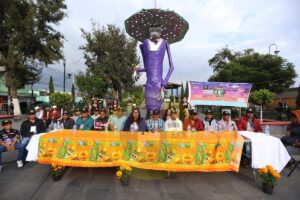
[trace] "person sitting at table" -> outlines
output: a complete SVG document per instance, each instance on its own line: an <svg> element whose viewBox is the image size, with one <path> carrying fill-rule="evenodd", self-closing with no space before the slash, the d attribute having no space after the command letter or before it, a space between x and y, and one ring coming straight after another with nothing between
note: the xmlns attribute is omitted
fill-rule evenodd
<svg viewBox="0 0 300 200"><path fill-rule="evenodd" d="M100 114L98 118L94 119L94 130L101 131L103 131L108 130L110 122L110 120L108 116L106 115L106 111L105 109L101 109L100 112Z"/></svg>
<svg viewBox="0 0 300 200"><path fill-rule="evenodd" d="M286 135L281 138L282 143L286 146L287 151L290 153L295 151L300 152L300 148L294 148L296 147L300 147L300 110L294 110L290 112L291 118L291 122L288 126Z"/></svg>
<svg viewBox="0 0 300 200"><path fill-rule="evenodd" d="M204 129L202 120L200 120L197 116L198 113L193 109L188 111L190 116L189 118L185 118L183 124L183 130L186 131L203 131Z"/></svg>
<svg viewBox="0 0 300 200"><path fill-rule="evenodd" d="M171 109L168 108L165 112L163 119L165 123L168 119L171 119Z"/></svg>
<svg viewBox="0 0 300 200"><path fill-rule="evenodd" d="M140 111L136 106L132 111L130 115L127 119L124 125L124 129L122 130L126 131L137 132L137 131L141 132L145 132L146 130L146 123L144 119L144 118L141 117Z"/></svg>
<svg viewBox="0 0 300 200"><path fill-rule="evenodd" d="M246 110L246 114L244 118L239 119L237 127L239 131L243 131L258 132L262 132L262 128L260 122L258 120L254 118L254 112L252 108L247 108Z"/></svg>
<svg viewBox="0 0 300 200"><path fill-rule="evenodd" d="M95 118L96 119L100 116L99 113L99 108L95 107L93 110L93 115L91 116L94 120L95 122Z"/></svg>
<svg viewBox="0 0 300 200"><path fill-rule="evenodd" d="M54 117L52 117L53 115L56 120L60 118L60 111L59 113L58 109L56 105L53 105L51 110L49 114L49 117L50 119Z"/></svg>
<svg viewBox="0 0 300 200"><path fill-rule="evenodd" d="M165 123L160 117L160 110L156 109L152 111L152 118L147 120L146 121L147 127L147 131L155 132L159 132L164 131L165 127L164 128Z"/></svg>
<svg viewBox="0 0 300 200"><path fill-rule="evenodd" d="M205 115L206 115L203 121L204 129L207 131L218 131L218 126L217 121L213 118L213 114L211 110L209 109L205 111Z"/></svg>
<svg viewBox="0 0 300 200"><path fill-rule="evenodd" d="M183 130L182 126L183 128L182 124L181 119L180 121L177 117L177 113L176 110L171 110L171 118L166 121L165 124L165 131L181 131Z"/></svg>
<svg viewBox="0 0 300 200"><path fill-rule="evenodd" d="M74 120L71 118L70 117L69 112L65 110L63 113L63 116L61 120L60 119L60 124L62 124L64 129L73 129L73 128L75 124Z"/></svg>
<svg viewBox="0 0 300 200"><path fill-rule="evenodd" d="M81 113L82 113L80 117L78 118L76 122L76 126L77 130L92 130L94 122L93 118L89 116L89 112L87 108L83 108Z"/></svg>
<svg viewBox="0 0 300 200"><path fill-rule="evenodd" d="M53 115L51 115L51 119L50 117L46 122L46 127L48 132L51 131L61 128L59 122L59 120Z"/></svg>
<svg viewBox="0 0 300 200"><path fill-rule="evenodd" d="M236 124L232 119L231 121L231 115L229 111L223 111L222 116L222 118L219 122L218 120L219 131L236 131L238 130Z"/></svg>
<svg viewBox="0 0 300 200"><path fill-rule="evenodd" d="M81 110L78 108L76 108L75 111L75 113L72 117L72 118L76 124L77 119L81 116Z"/></svg>
<svg viewBox="0 0 300 200"><path fill-rule="evenodd" d="M23 121L21 125L20 131L23 138L22 139L22 144L26 147L28 144L32 136L36 134L44 133L46 130L46 128L44 122L40 119L36 118L35 112L34 110L30 110L27 115L27 120Z"/></svg>
<svg viewBox="0 0 300 200"><path fill-rule="evenodd" d="M20 168L24 166L23 165L25 146L23 144L19 143L18 144L18 140L20 133L18 130L14 129L12 129L12 121L10 120L4 120L2 121L2 125L3 129L0 132L0 174L2 170L1 154L5 151L12 151L16 149L18 150L17 162L17 166Z"/></svg>
<svg viewBox="0 0 300 200"><path fill-rule="evenodd" d="M115 111L110 117L110 129L112 130L119 131L123 130L125 123L127 119L127 118L124 114L125 109L121 107L119 107L116 113Z"/></svg>

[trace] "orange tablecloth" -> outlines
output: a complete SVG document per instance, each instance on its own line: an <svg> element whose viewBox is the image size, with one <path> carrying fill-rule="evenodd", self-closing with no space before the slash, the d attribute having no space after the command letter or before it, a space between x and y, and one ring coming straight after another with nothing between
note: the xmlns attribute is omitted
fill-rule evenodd
<svg viewBox="0 0 300 200"><path fill-rule="evenodd" d="M148 133L112 132L81 131L62 130L57 132L46 134L40 137L39 146L38 162L46 164L57 164L65 166L92 167L105 167L118 166L124 164L139 168L158 170L179 171L238 171L244 140L237 132L194 132L196 133L180 132Z"/></svg>

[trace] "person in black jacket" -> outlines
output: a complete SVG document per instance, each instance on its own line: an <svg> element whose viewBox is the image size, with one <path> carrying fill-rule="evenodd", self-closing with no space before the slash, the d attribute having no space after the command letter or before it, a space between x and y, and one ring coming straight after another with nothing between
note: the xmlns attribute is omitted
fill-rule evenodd
<svg viewBox="0 0 300 200"><path fill-rule="evenodd" d="M20 131L22 136L23 136L22 143L25 147L27 146L30 140L33 135L42 133L46 131L46 128L44 122L40 119L36 118L35 112L36 111L32 110L27 114L27 120L26 120L22 122Z"/></svg>
<svg viewBox="0 0 300 200"><path fill-rule="evenodd" d="M3 120L2 123L3 128L0 132L0 173L2 169L1 157L1 153L5 151L12 151L16 149L18 150L17 165L19 167L23 167L23 163L25 147L23 144L19 143L18 144L18 140L20 133L18 130L14 129L12 129L12 121L10 120Z"/></svg>
<svg viewBox="0 0 300 200"><path fill-rule="evenodd" d="M63 128L66 129L72 129L74 127L75 123L73 119L71 118L70 117L68 112L66 111L64 111L63 114L63 116L61 120L60 119L60 124L63 124Z"/></svg>

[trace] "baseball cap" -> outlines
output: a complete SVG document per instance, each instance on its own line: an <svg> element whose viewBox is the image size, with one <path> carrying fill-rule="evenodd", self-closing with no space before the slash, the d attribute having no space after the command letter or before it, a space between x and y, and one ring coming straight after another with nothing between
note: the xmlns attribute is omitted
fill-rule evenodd
<svg viewBox="0 0 300 200"><path fill-rule="evenodd" d="M28 115L34 115L36 113L35 110L32 109L28 111L27 114Z"/></svg>
<svg viewBox="0 0 300 200"><path fill-rule="evenodd" d="M84 113L87 113L88 111L88 110L85 106L84 109L83 107L81 111Z"/></svg>
<svg viewBox="0 0 300 200"><path fill-rule="evenodd" d="M33 109L36 111L40 109L40 108L41 107L37 106Z"/></svg>
<svg viewBox="0 0 300 200"><path fill-rule="evenodd" d="M64 112L63 110L63 115L66 115L64 114L69 115L69 112L65 110Z"/></svg>
<svg viewBox="0 0 300 200"><path fill-rule="evenodd" d="M190 115L197 115L198 113L193 109L189 111Z"/></svg>
<svg viewBox="0 0 300 200"><path fill-rule="evenodd" d="M76 112L80 111L78 112L82 111L78 108L77 109L76 107L75 112Z"/></svg>
<svg viewBox="0 0 300 200"><path fill-rule="evenodd" d="M152 114L155 115L160 115L160 110L156 109L152 111Z"/></svg>
<svg viewBox="0 0 300 200"><path fill-rule="evenodd" d="M205 114L212 114L212 111L209 109L205 111Z"/></svg>
<svg viewBox="0 0 300 200"><path fill-rule="evenodd" d="M171 110L171 114L177 114L177 111L173 109Z"/></svg>
<svg viewBox="0 0 300 200"><path fill-rule="evenodd" d="M246 111L246 113L253 113L254 112L252 108L247 108Z"/></svg>
<svg viewBox="0 0 300 200"><path fill-rule="evenodd" d="M93 112L99 112L99 108L98 107L94 107L96 108L93 108Z"/></svg>
<svg viewBox="0 0 300 200"><path fill-rule="evenodd" d="M223 111L222 115L224 116L229 115L231 115L229 111Z"/></svg>
<svg viewBox="0 0 300 200"><path fill-rule="evenodd" d="M12 123L12 121L8 119L6 119L2 121L2 126L3 126L10 123L11 125Z"/></svg>

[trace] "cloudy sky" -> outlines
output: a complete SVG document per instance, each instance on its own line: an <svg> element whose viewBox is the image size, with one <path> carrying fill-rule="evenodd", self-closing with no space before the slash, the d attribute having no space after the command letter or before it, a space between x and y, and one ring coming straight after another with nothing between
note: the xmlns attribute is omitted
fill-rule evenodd
<svg viewBox="0 0 300 200"><path fill-rule="evenodd" d="M168 9L173 10L179 14L189 22L190 28L185 37L182 41L171 45L171 48L175 69L170 81L180 82L188 80L205 81L212 75L212 71L208 64L208 59L212 57L217 51L227 45L231 49L238 51L253 47L258 53L268 53L270 44L274 43L278 45L280 51L280 55L295 64L298 75L300 72L300 0L205 0L157 0L157 7L163 9ZM75 72L85 69L83 57L83 53L78 47L86 42L82 38L80 28L87 30L91 30L91 21L95 22L101 25L114 24L124 29L124 21L134 13L144 8L154 8L154 0L66 0L68 8L68 17L61 22L58 28L64 35L66 39L64 50L67 61L67 72ZM62 66L58 64L50 67L62 70ZM144 82L145 74L144 76L140 82ZM276 50L273 45L271 51ZM298 77L297 85L300 81Z"/></svg>

